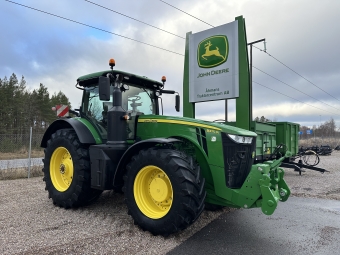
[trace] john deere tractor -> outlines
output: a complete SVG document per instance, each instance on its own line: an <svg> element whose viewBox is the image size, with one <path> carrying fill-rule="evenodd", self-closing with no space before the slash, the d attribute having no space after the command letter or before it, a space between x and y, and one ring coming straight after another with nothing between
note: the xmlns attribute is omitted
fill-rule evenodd
<svg viewBox="0 0 340 255"><path fill-rule="evenodd" d="M160 82L129 73L112 69L115 64L113 58L110 62L111 70L94 73L78 78L76 87L83 90L82 106L74 112L77 116L72 118L59 118L49 126L40 145L45 148L44 167L44 179L49 196L55 205L66 208L78 207L90 203L99 197L103 190L113 190L124 193L128 211L137 225L155 235L168 235L184 229L195 222L205 208L214 209L225 207L248 208L261 207L264 214L271 215L280 201L287 201L290 191L283 178L284 172L279 166L285 157L253 165L255 155L256 133L223 124L195 119L160 115L163 107L161 98L162 94L175 94L175 109L179 111L180 96L174 91L164 89L165 77ZM290 156L288 151L285 156Z"/></svg>

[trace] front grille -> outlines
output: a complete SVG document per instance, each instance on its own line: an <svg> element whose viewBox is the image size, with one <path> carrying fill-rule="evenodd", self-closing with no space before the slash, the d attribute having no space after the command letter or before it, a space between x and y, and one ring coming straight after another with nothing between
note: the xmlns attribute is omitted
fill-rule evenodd
<svg viewBox="0 0 340 255"><path fill-rule="evenodd" d="M252 157L252 152L255 151L256 137L253 137L252 144L240 144L235 142L226 134L222 133L223 152L224 158L224 164L226 184L228 188L240 188L243 184L249 173L254 160Z"/></svg>

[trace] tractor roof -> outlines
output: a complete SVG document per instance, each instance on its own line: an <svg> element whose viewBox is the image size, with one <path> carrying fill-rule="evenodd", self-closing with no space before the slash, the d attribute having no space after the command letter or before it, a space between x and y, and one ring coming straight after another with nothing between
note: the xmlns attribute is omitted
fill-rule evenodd
<svg viewBox="0 0 340 255"><path fill-rule="evenodd" d="M161 87L163 87L163 83L153 80L149 79L146 77L140 76L133 74L117 70L107 70L105 71L97 72L82 76L77 79L78 84L83 87L88 87L98 83L98 80L100 76L104 76L105 78L108 73L113 73L113 75L120 74L122 74L124 78L123 82L128 84L132 84L153 89Z"/></svg>

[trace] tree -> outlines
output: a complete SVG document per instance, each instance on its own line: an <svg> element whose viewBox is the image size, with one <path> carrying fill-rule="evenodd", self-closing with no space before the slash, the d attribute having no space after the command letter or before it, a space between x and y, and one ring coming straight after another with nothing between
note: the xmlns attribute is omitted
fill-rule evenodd
<svg viewBox="0 0 340 255"><path fill-rule="evenodd" d="M253 120L255 121L260 122L273 122L271 120L266 118L263 116L261 118L257 117Z"/></svg>
<svg viewBox="0 0 340 255"><path fill-rule="evenodd" d="M46 129L56 118L56 113L51 110L52 106L59 104L66 104L71 107L69 100L63 92L54 93L50 98L47 87L42 84L40 84L38 89L36 89L31 92L26 88L26 82L23 75L19 81L17 77L14 73L8 79L5 75L4 79L0 79L0 100L1 104L0 111L0 134L19 134L24 132L28 132L30 126L35 129L40 130Z"/></svg>

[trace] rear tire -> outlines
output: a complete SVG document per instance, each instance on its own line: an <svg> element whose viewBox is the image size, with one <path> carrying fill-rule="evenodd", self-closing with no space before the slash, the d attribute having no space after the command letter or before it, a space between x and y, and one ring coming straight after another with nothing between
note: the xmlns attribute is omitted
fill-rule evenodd
<svg viewBox="0 0 340 255"><path fill-rule="evenodd" d="M166 236L184 229L195 222L204 209L204 201L206 194L204 187L204 180L201 176L199 166L194 164L192 158L181 152L174 150L154 147L140 152L132 158L131 162L127 166L127 172L124 178L125 183L123 189L125 195L128 212L134 220L134 223L140 226L144 230L150 231L153 235L161 235Z"/></svg>
<svg viewBox="0 0 340 255"><path fill-rule="evenodd" d="M74 130L70 129L61 129L54 133L48 141L45 150L44 166L43 170L44 174L44 180L46 184L45 190L47 190L49 194L49 198L52 198L54 204L67 209L68 208L81 206L95 201L103 191L91 188L90 165L88 150L83 144L81 144Z"/></svg>

